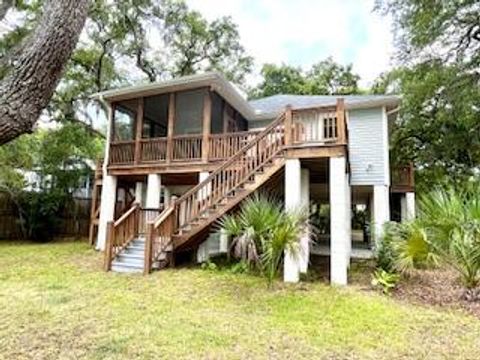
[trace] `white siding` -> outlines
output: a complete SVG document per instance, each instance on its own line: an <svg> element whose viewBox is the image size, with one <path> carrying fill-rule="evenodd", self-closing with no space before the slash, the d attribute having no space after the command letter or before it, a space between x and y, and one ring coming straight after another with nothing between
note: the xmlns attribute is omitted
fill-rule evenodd
<svg viewBox="0 0 480 360"><path fill-rule="evenodd" d="M349 157L351 172L351 185L389 185L388 134L386 113L384 108L374 108L372 109L364 109L352 110L348 112L349 146Z"/></svg>

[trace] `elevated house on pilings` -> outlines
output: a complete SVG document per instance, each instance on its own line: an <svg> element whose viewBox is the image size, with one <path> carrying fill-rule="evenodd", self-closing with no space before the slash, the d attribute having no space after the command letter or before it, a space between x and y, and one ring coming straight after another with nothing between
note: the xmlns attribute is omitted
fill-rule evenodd
<svg viewBox="0 0 480 360"><path fill-rule="evenodd" d="M215 233L213 226L221 216L236 209L246 197L265 188L273 189L283 197L286 208L313 204L328 210L327 223L315 244L301 240L303 257L295 260L286 257L284 271L285 281L298 281L300 273L307 270L310 257L320 254L330 256L330 276L333 283L346 284L350 258L369 256L375 239L369 234L380 235L384 223L392 219L405 219L414 215L414 194L413 171L412 166L392 167L389 149L389 130L397 114L400 101L397 96L310 96L280 95L248 101L219 73L209 73L180 78L169 81L108 91L95 95L109 107L108 142L102 169L98 171L92 210L91 240L97 248L105 251L105 269L115 271L137 271L148 273L187 258L203 260L213 252L226 252L228 239ZM369 225L359 230L355 214L363 213Z"/></svg>

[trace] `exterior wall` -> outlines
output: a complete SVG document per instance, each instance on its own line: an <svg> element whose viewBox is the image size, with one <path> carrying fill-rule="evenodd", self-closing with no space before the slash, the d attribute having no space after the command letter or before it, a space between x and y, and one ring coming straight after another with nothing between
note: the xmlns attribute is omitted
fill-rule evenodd
<svg viewBox="0 0 480 360"><path fill-rule="evenodd" d="M349 111L347 115L348 123L348 128L349 158L351 173L351 185L390 185L389 162L388 131L388 124L385 108L373 108L371 109L359 109Z"/></svg>

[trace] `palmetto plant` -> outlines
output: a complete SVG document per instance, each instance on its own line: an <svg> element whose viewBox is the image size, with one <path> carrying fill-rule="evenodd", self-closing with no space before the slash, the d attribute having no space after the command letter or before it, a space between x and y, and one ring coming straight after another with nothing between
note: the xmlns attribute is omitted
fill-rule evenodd
<svg viewBox="0 0 480 360"><path fill-rule="evenodd" d="M231 247L231 252L234 257L241 259L265 276L270 285L279 273L284 251L288 251L295 256L299 256L299 239L309 228L308 209L300 209L288 212L284 211L282 205L273 198L263 195L256 195L243 202L237 214L223 217L220 221L220 227L232 238Z"/></svg>
<svg viewBox="0 0 480 360"><path fill-rule="evenodd" d="M401 223L388 223L385 229L385 233L383 243L383 247L389 247L388 255L390 261L387 267L383 266L384 270L399 272L403 274L409 274L412 269L420 268L426 266L437 265L439 261L438 256L434 251L428 237L427 231L419 220L412 220L412 221Z"/></svg>
<svg viewBox="0 0 480 360"><path fill-rule="evenodd" d="M469 185L461 189L441 188L435 190L420 199L420 217L429 234L430 241L436 252L459 273L462 281L467 290L466 295L470 297L475 291L480 282L480 187L476 185Z"/></svg>

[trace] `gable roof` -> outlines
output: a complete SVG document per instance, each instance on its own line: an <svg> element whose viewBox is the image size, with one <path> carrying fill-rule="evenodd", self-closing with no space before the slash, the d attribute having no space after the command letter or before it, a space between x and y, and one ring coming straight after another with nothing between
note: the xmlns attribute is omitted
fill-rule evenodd
<svg viewBox="0 0 480 360"><path fill-rule="evenodd" d="M390 109L399 106L401 97L394 95L344 95L340 96L334 95L276 95L249 101L241 94L239 90L220 73L216 72L210 72L182 77L160 82L132 86L100 92L92 95L92 98L111 102L130 99L141 96L147 96L176 91L187 90L202 87L210 87L226 100L248 120L263 120L275 118L289 105L294 108L309 108L335 105L337 98L344 98L346 109L368 108L385 106Z"/></svg>

